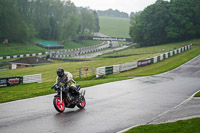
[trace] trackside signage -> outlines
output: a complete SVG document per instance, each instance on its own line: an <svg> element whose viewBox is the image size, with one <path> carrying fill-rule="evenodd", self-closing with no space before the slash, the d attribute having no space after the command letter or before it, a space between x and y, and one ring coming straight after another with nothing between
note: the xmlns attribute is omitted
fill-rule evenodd
<svg viewBox="0 0 200 133"><path fill-rule="evenodd" d="M138 63L139 68L140 67L145 66L151 64L151 59L146 59L142 60L139 60Z"/></svg>
<svg viewBox="0 0 200 133"><path fill-rule="evenodd" d="M33 82L41 83L42 81L42 75L40 74L36 74L32 75L28 75L21 77L14 77L0 78L0 87L5 87L9 86L18 85L24 83L22 84L31 83L35 83Z"/></svg>
<svg viewBox="0 0 200 133"><path fill-rule="evenodd" d="M23 81L23 77L10 77L6 78L0 78L0 87L4 87L16 85L21 84Z"/></svg>
<svg viewBox="0 0 200 133"><path fill-rule="evenodd" d="M110 67L105 67L106 76L107 75L113 74L113 66L108 66Z"/></svg>

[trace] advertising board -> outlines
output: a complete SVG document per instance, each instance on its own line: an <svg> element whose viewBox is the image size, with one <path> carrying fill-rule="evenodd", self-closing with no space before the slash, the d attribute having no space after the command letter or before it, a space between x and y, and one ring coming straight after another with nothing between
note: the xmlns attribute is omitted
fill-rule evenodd
<svg viewBox="0 0 200 133"><path fill-rule="evenodd" d="M113 66L108 66L110 67L105 67L106 76L107 75L113 74Z"/></svg>
<svg viewBox="0 0 200 133"><path fill-rule="evenodd" d="M143 60L139 60L138 63L138 67L141 67L151 64L151 59L145 59Z"/></svg>
<svg viewBox="0 0 200 133"><path fill-rule="evenodd" d="M9 86L17 85L23 82L23 78L21 77L9 77L7 78L0 78L0 87L4 87Z"/></svg>

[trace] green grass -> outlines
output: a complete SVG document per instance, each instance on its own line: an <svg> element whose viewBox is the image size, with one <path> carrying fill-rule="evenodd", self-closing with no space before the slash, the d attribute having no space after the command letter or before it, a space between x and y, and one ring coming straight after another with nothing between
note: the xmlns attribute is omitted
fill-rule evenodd
<svg viewBox="0 0 200 133"><path fill-rule="evenodd" d="M27 54L34 53L38 53L46 51L46 50L33 44L23 44L11 43L8 45L4 45L0 44L0 56L7 56L14 55Z"/></svg>
<svg viewBox="0 0 200 133"><path fill-rule="evenodd" d="M9 45L4 45L0 44L0 57L5 56L17 55L24 54L28 54L44 52L48 51L48 49L45 49L40 47L36 45L32 42L32 43L21 44L17 43L9 43ZM79 43L71 41L67 42L64 44L64 48L67 49L77 48L89 46L94 45L101 43L100 41L94 41L86 40L88 41L83 41ZM36 43L39 40L35 40Z"/></svg>
<svg viewBox="0 0 200 133"><path fill-rule="evenodd" d="M194 97L200 97L200 91L196 94L195 95Z"/></svg>
<svg viewBox="0 0 200 133"><path fill-rule="evenodd" d="M196 118L194 119L186 120L174 122L173 123L169 123L154 125L146 125L137 127L130 130L125 133L199 133L200 131L200 118Z"/></svg>
<svg viewBox="0 0 200 133"><path fill-rule="evenodd" d="M0 99L0 103L20 99L38 96L53 93L53 91L49 91L49 88L54 84L56 77L56 72L57 68L63 68L68 71L72 72L78 84L80 84L84 87L109 82L116 81L129 78L135 76L143 76L152 75L160 73L171 70L195 57L195 56L200 55L200 46L193 46L192 49L175 56L155 64L147 66L133 70L117 74L106 76L104 78L96 80L94 77L89 80L83 80L78 78L79 68L83 66L89 66L95 68L104 66L115 65L147 58L149 57L153 57L159 53L138 55L116 58L96 58L92 61L78 62L71 62L55 61L51 64L38 66L27 68L12 70L0 71L0 75L8 77L9 76L21 76L26 75L37 74L42 73L42 83L27 84L14 86L12 87L0 88L0 92L1 96ZM149 52L147 48L140 48L136 49L130 49L133 51L125 50L133 53L136 52L144 52L142 53ZM196 42L196 44L200 44L200 40L193 40L186 43L188 44L192 42ZM149 47L150 50L159 49L160 47L164 47L164 45L160 46L153 47L153 48ZM177 44L166 44L172 48L176 47L178 48Z"/></svg>
<svg viewBox="0 0 200 133"><path fill-rule="evenodd" d="M130 24L129 22L130 20L125 18L121 18L109 17L101 17L100 15L99 19L100 27L100 33L102 33L109 36L114 37L121 37L130 38L129 33L129 28Z"/></svg>

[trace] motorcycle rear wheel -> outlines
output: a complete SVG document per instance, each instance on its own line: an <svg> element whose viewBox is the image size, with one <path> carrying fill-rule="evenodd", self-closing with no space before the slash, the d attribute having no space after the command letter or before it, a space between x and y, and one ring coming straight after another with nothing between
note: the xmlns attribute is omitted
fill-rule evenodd
<svg viewBox="0 0 200 133"><path fill-rule="evenodd" d="M85 98L83 96L81 102L79 102L79 104L77 106L78 108L83 109L85 107L86 103Z"/></svg>
<svg viewBox="0 0 200 133"><path fill-rule="evenodd" d="M53 103L55 108L58 112L63 112L65 109L65 105L63 100L62 99L62 104L60 104L61 99L59 98L61 97L54 97Z"/></svg>

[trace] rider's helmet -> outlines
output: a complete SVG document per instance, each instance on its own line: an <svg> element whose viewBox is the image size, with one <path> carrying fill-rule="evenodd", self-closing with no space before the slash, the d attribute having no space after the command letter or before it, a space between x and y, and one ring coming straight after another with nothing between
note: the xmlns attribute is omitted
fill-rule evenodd
<svg viewBox="0 0 200 133"><path fill-rule="evenodd" d="M62 77L64 74L64 69L62 68L58 68L57 71L57 75L58 77Z"/></svg>

